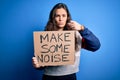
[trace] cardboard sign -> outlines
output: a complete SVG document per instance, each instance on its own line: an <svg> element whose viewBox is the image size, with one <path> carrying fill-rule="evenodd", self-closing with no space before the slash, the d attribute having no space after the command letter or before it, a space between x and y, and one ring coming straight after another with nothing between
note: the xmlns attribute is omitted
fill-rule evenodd
<svg viewBox="0 0 120 80"><path fill-rule="evenodd" d="M72 64L74 63L74 59L75 55L74 56L75 50L75 39L74 35L75 37L74 31L45 31L43 32L38 31L34 32L34 53L38 60L40 65L50 66L61 65L65 65Z"/></svg>

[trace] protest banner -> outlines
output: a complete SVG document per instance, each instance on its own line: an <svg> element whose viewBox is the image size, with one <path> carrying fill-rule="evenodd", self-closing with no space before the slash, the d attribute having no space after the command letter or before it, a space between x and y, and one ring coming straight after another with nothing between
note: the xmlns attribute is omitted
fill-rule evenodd
<svg viewBox="0 0 120 80"><path fill-rule="evenodd" d="M34 37L34 54L36 57L40 65L49 66L64 65L74 64L75 50L75 35L74 31L41 31L43 32L39 31L36 31L33 33Z"/></svg>

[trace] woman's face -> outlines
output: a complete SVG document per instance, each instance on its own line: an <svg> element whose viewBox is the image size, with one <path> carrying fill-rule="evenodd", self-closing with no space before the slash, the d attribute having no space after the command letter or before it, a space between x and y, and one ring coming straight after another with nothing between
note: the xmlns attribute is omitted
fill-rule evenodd
<svg viewBox="0 0 120 80"><path fill-rule="evenodd" d="M61 8L59 9L57 9L56 12L55 17L55 21L57 25L58 28L60 29L64 29L65 25L66 25L67 17L67 13L65 9Z"/></svg>

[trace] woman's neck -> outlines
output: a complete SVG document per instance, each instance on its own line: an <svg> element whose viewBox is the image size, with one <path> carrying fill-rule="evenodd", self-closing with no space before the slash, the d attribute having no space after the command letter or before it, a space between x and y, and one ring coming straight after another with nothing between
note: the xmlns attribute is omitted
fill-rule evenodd
<svg viewBox="0 0 120 80"><path fill-rule="evenodd" d="M56 31L63 31L63 28L60 28Z"/></svg>

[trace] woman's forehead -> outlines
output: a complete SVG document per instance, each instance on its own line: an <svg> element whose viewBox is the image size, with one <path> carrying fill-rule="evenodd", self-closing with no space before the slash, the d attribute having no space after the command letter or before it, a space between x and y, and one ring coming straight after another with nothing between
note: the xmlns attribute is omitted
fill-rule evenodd
<svg viewBox="0 0 120 80"><path fill-rule="evenodd" d="M63 8L58 8L60 9L56 9L56 14L67 14L66 10Z"/></svg>

